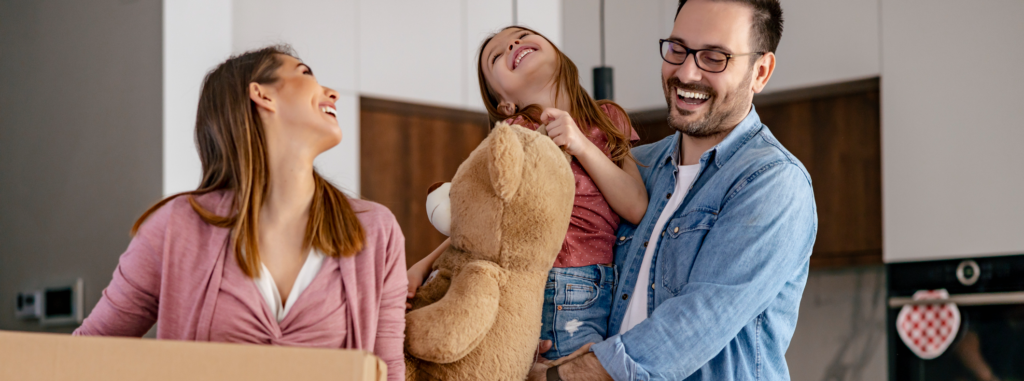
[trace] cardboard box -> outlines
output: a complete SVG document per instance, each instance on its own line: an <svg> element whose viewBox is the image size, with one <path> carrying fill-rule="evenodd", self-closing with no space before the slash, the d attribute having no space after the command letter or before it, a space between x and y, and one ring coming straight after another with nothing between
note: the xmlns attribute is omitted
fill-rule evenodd
<svg viewBox="0 0 1024 381"><path fill-rule="evenodd" d="M166 380L213 381L301 380L306 381L324 380L339 381L382 381L386 379L386 364L378 358L366 351L317 349L290 347L103 337L73 337L69 335L0 331L0 380L34 381L39 380L109 381L132 380L162 381Z"/></svg>

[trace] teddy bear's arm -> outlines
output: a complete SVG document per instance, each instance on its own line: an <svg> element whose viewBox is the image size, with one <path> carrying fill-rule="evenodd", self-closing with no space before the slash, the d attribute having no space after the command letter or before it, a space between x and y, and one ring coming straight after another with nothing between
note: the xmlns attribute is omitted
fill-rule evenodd
<svg viewBox="0 0 1024 381"><path fill-rule="evenodd" d="M493 325L497 315L500 295L499 282L502 271L496 264L484 261L475 261L465 264L461 271L451 279L451 285L444 297L434 304L412 311L406 315L406 333L408 354L430 362L445 364L459 360L476 347Z"/></svg>

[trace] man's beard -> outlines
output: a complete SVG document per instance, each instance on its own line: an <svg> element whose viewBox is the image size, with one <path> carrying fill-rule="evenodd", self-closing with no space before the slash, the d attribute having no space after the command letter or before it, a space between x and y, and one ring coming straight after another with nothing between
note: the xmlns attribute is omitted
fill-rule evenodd
<svg viewBox="0 0 1024 381"><path fill-rule="evenodd" d="M749 72L744 80L732 91L720 99L718 94L712 87L699 83L683 83L676 77L670 77L665 84L665 90L666 100L669 108L668 125L674 129L695 138L705 138L717 135L728 131L735 126L727 126L727 121L737 119L738 114L745 114L749 109L749 105L744 102L745 97L739 96L744 88L749 89L753 73ZM692 115L693 111L679 109L675 104L677 97L675 88L709 94L708 107L703 117L695 121L685 122L683 118ZM678 115L673 115L672 110L678 111Z"/></svg>

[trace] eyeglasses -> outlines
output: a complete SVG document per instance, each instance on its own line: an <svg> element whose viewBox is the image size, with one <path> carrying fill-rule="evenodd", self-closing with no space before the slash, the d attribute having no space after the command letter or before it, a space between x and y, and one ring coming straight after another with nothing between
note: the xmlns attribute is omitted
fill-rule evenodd
<svg viewBox="0 0 1024 381"><path fill-rule="evenodd" d="M702 70L711 73L719 73L725 71L730 59L735 57L759 54L764 54L764 52L756 52L741 54L728 54L717 50L707 49L690 49L676 42L664 39L660 39L660 46L661 55L664 61L670 64L677 65L682 65L690 54L694 54L696 66Z"/></svg>

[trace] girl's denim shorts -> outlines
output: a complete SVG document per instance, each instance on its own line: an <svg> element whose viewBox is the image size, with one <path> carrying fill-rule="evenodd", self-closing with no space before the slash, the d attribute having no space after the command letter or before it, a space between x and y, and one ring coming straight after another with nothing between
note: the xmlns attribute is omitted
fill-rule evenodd
<svg viewBox="0 0 1024 381"><path fill-rule="evenodd" d="M567 268L554 268L550 271L545 288L541 340L550 340L554 343L550 350L541 355L548 359L556 359L570 354L587 343L602 341L606 338L613 291L617 276L613 266L599 264L590 266Z"/></svg>

